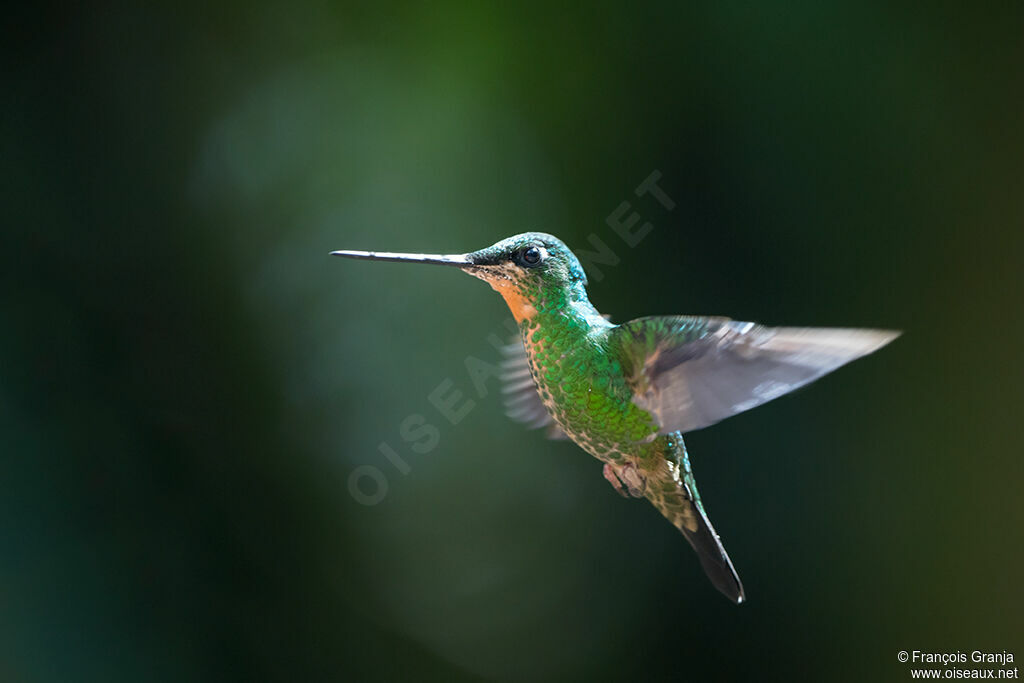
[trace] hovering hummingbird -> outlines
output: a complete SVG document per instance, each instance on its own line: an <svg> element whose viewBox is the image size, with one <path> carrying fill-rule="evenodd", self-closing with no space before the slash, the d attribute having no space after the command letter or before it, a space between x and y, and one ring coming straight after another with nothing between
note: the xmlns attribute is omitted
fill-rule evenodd
<svg viewBox="0 0 1024 683"><path fill-rule="evenodd" d="M899 332L863 329L773 327L721 317L677 316L642 317L617 326L600 314L587 298L585 273L577 257L559 239L549 234L530 232L510 237L478 251L454 256L363 251L334 251L333 255L357 259L451 265L489 283L506 301L519 327L520 337L503 366L504 390L509 416L534 428L546 428L549 438L568 438L604 464L603 475L622 496L645 497L688 539L713 585L737 604L746 600L742 583L701 502L682 434L700 429L784 395L892 341Z"/></svg>

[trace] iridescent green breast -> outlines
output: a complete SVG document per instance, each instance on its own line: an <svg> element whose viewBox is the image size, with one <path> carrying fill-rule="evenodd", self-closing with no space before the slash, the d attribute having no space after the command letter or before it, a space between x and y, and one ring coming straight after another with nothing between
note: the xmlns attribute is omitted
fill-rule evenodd
<svg viewBox="0 0 1024 683"><path fill-rule="evenodd" d="M648 450L658 431L649 413L635 405L623 374L621 363L608 349L607 336L614 326L606 321L590 306L577 303L559 310L541 310L534 316L521 322L520 327L532 374L542 401L555 420L571 439L597 458L607 462L618 462L623 455L638 455Z"/></svg>

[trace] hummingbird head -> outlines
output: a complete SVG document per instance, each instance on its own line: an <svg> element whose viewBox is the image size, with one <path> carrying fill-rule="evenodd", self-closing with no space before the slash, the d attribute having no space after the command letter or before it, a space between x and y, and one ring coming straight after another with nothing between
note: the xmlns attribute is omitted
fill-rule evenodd
<svg viewBox="0 0 1024 683"><path fill-rule="evenodd" d="M560 307L570 302L585 299L586 276L579 261L561 240L549 234L536 232L527 232L507 238L478 251L455 255L408 254L383 252L334 251L333 255L352 258L407 262L431 263L458 267L471 275L487 282L504 298L517 321L532 317L540 310L552 307Z"/></svg>
<svg viewBox="0 0 1024 683"><path fill-rule="evenodd" d="M531 317L539 310L553 306L563 307L567 302L585 298L586 277L580 262L562 241L550 234L535 232L527 232L504 239L491 246L466 255L474 264L464 269L470 274L489 283L504 298L518 321Z"/></svg>

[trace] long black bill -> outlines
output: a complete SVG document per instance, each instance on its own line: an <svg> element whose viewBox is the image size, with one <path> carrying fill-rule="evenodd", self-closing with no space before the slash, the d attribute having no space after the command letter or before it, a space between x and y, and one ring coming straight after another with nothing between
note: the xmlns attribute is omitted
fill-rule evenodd
<svg viewBox="0 0 1024 683"><path fill-rule="evenodd" d="M414 262L454 266L464 268L475 264L466 254L448 255L384 252L340 250L331 252L331 255L356 259L398 262Z"/></svg>

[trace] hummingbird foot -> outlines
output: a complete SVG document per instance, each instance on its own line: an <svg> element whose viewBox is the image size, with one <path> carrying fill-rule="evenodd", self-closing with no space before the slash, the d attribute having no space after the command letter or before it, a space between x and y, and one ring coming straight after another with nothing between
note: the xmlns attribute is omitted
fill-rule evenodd
<svg viewBox="0 0 1024 683"><path fill-rule="evenodd" d="M632 462L619 466L614 466L610 464L605 464L603 470L604 477L622 497L631 497L640 498L644 496L646 489L646 479Z"/></svg>
<svg viewBox="0 0 1024 683"><path fill-rule="evenodd" d="M603 476L613 487L618 494L625 498L629 497L628 493L625 491L619 478L610 464L605 464L603 468Z"/></svg>

